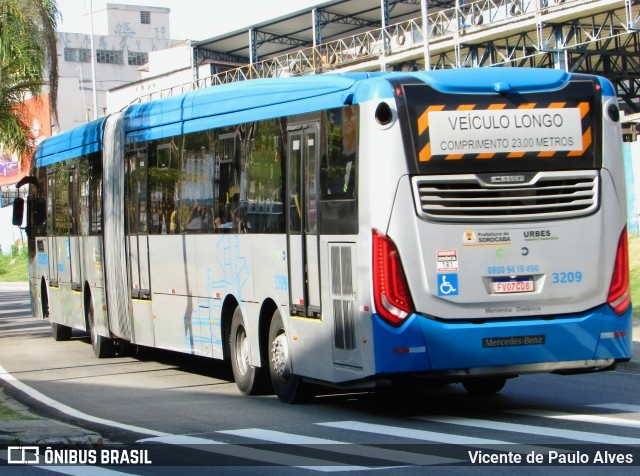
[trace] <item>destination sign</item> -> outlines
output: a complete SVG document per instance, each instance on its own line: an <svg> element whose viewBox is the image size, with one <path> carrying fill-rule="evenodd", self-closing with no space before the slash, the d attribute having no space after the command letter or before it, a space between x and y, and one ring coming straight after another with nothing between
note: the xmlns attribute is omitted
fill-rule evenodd
<svg viewBox="0 0 640 476"><path fill-rule="evenodd" d="M534 108L530 109L464 110L428 111L428 118L431 155L481 154L530 152L542 152L579 151L583 150L581 113L579 108Z"/></svg>

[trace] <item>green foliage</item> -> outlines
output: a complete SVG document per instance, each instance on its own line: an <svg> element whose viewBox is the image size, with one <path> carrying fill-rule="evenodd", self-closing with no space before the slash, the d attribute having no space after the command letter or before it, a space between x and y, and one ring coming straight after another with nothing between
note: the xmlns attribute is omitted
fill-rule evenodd
<svg viewBox="0 0 640 476"><path fill-rule="evenodd" d="M0 421L17 420L34 419L34 418L19 412L15 411L0 401Z"/></svg>
<svg viewBox="0 0 640 476"><path fill-rule="evenodd" d="M52 113L56 118L58 71L56 45L57 40L56 25L59 14L55 0L0 0L0 143L10 150L17 152L20 158L29 151L32 143L31 120L22 104L25 98L29 96L37 97L46 83L50 84L49 95Z"/></svg>
<svg viewBox="0 0 640 476"><path fill-rule="evenodd" d="M28 254L26 246L19 249L16 245L13 245L11 255L0 254L0 282L11 282L28 281Z"/></svg>

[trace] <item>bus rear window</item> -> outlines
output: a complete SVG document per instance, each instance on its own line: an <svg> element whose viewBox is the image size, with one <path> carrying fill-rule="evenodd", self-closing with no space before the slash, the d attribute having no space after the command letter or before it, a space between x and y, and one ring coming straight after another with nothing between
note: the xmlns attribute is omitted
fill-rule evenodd
<svg viewBox="0 0 640 476"><path fill-rule="evenodd" d="M593 169L601 165L597 152L599 126L593 118L600 117L595 108L601 108L593 81L582 80L571 82L562 90L531 93L459 94L442 93L424 84L403 84L404 112L401 117L404 122L405 138L409 160L415 164L415 173L470 173L512 170L524 171Z"/></svg>

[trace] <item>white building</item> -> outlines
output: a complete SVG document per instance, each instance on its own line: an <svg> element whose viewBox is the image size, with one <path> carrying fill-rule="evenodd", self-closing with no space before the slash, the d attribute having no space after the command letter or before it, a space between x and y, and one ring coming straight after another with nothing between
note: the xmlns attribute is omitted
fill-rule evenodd
<svg viewBox="0 0 640 476"><path fill-rule="evenodd" d="M97 95L97 118L107 113L107 103L106 92L115 87L135 82L140 79L139 69L148 63L150 53L168 48L179 42L170 39L169 8L150 7L107 3L104 9L95 10L92 16L96 62L95 86ZM91 34L58 32L59 75L58 102L59 123L58 132L69 129L94 119L93 81L91 57Z"/></svg>
<svg viewBox="0 0 640 476"><path fill-rule="evenodd" d="M154 99L191 91L194 75L192 63L193 51L191 42L187 40L166 49L150 52L148 63L138 69L138 77L125 84L120 84L112 88L106 96L107 113L113 113L121 110L128 105L142 97L150 96Z"/></svg>

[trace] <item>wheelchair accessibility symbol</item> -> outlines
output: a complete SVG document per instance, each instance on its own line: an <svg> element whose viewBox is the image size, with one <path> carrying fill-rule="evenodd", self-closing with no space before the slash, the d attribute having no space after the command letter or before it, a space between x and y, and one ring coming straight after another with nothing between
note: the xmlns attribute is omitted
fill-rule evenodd
<svg viewBox="0 0 640 476"><path fill-rule="evenodd" d="M438 274L438 296L453 296L458 295L458 274Z"/></svg>

